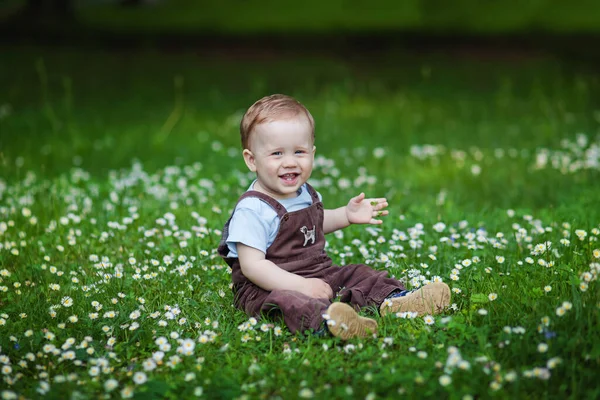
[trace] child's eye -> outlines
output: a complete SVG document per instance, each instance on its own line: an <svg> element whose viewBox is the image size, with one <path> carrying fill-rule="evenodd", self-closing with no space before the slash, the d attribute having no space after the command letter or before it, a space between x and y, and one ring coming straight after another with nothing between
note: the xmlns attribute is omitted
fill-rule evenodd
<svg viewBox="0 0 600 400"><path fill-rule="evenodd" d="M278 151L274 152L273 151L272 155L278 156L282 154L282 152Z"/></svg>
<svg viewBox="0 0 600 400"><path fill-rule="evenodd" d="M302 150L298 150L294 153L299 154L301 154L306 153Z"/></svg>

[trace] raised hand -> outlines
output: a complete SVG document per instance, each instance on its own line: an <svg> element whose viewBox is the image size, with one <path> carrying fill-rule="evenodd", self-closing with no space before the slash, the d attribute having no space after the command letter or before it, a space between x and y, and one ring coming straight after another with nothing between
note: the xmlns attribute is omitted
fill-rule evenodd
<svg viewBox="0 0 600 400"><path fill-rule="evenodd" d="M389 214L388 210L384 210L388 205L386 198L366 199L364 193L360 193L359 195L351 199L346 207L346 216L350 224L372 224L376 225L384 222L377 218L381 216L385 216Z"/></svg>

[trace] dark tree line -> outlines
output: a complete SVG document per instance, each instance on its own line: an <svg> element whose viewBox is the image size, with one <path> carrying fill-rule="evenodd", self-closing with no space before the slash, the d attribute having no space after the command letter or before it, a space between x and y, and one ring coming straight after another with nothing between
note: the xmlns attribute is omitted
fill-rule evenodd
<svg viewBox="0 0 600 400"><path fill-rule="evenodd" d="M71 17L73 14L73 5L71 0L27 0L24 10L24 14L34 17L40 17L48 14L65 17Z"/></svg>
<svg viewBox="0 0 600 400"><path fill-rule="evenodd" d="M51 16L63 19L69 18L73 18L74 14L74 9L73 0L27 0L22 13L31 17L38 17ZM119 0L115 2L123 6L138 6L143 5L144 0Z"/></svg>

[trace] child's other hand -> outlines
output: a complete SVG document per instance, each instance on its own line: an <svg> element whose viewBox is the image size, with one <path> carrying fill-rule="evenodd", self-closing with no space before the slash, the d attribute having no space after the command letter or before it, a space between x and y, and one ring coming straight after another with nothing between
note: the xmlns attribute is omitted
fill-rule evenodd
<svg viewBox="0 0 600 400"><path fill-rule="evenodd" d="M329 284L320 279L316 278L305 278L304 286L298 290L311 298L322 298L329 299L333 298L333 292Z"/></svg>
<svg viewBox="0 0 600 400"><path fill-rule="evenodd" d="M386 198L369 199L365 199L365 194L362 193L350 200L346 208L346 216L350 224L381 224L384 222L377 218L381 216L385 216L389 214L388 210L384 210L388 205Z"/></svg>

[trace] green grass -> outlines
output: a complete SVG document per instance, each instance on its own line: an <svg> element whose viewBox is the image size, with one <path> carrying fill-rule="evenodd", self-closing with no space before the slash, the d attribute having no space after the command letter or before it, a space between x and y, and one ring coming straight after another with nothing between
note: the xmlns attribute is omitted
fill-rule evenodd
<svg viewBox="0 0 600 400"><path fill-rule="evenodd" d="M347 398L437 397L446 398L597 398L600 347L595 338L600 325L600 297L597 284L600 217L599 166L578 167L581 159L598 160L600 111L598 75L586 69L544 58L482 61L475 58L398 55L351 62L323 57L231 59L180 53L78 51L4 48L0 74L0 320L1 394L17 393L29 398L40 397L49 382L48 398L104 397L106 382L115 378L119 387L105 396L118 398L131 387L135 397L189 398L201 391L206 398ZM215 252L223 222L251 178L241 161L237 128L242 111L262 95L276 92L292 94L308 106L315 118L318 162L311 181L323 195L326 207L339 207L360 191L389 198L390 214L379 233L356 225L328 238L330 254L336 263L366 262L399 278L439 276L459 292L452 296L457 308L437 317L430 327L421 319L377 318L381 331L376 339L349 341L290 334L280 322L240 331L249 318L231 305L230 274ZM172 347L145 383L135 384L134 377L159 348L156 339L165 336ZM174 359L179 344L170 334L195 341L194 354ZM537 162L543 153L556 160L569 156L565 171ZM542 255L530 254L536 245L551 241L551 249ZM464 370L448 361L454 346L459 352ZM585 272L592 271L587 291L579 289ZM456 264L463 265L456 281L450 279ZM452 377L449 386L440 385L442 375ZM69 308L60 304L67 295L74 302ZM439 221L447 225L441 233L433 228ZM168 307L181 312L169 320ZM564 301L569 309L559 317Z"/></svg>

